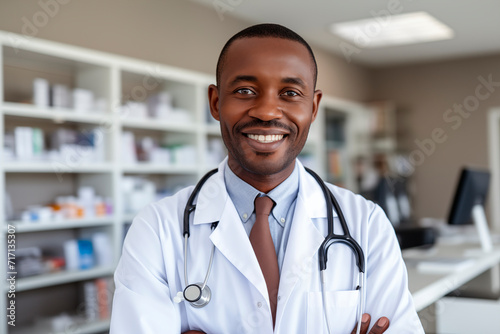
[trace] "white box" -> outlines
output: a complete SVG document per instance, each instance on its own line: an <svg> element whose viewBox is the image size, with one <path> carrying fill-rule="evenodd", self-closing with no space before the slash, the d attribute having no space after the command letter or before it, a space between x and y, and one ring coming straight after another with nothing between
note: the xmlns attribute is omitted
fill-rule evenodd
<svg viewBox="0 0 500 334"><path fill-rule="evenodd" d="M68 87L64 85L57 84L52 87L52 106L58 108L70 108L71 106L71 99L70 92Z"/></svg>
<svg viewBox="0 0 500 334"><path fill-rule="evenodd" d="M94 106L94 100L93 93L90 91L85 89L77 88L73 90L73 106L76 111L85 112L92 110Z"/></svg>
<svg viewBox="0 0 500 334"><path fill-rule="evenodd" d="M33 143L32 128L28 127L16 127L14 131L15 141L15 148L16 156L18 160L25 160L23 161L29 160L33 158Z"/></svg>
<svg viewBox="0 0 500 334"><path fill-rule="evenodd" d="M40 107L49 107L50 89L49 83L47 80L40 78L35 78L33 82L33 102L35 106Z"/></svg>

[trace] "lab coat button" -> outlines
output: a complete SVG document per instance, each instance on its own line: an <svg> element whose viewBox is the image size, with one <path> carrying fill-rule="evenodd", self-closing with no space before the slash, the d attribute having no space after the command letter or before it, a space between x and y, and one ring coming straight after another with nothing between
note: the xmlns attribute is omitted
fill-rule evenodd
<svg viewBox="0 0 500 334"><path fill-rule="evenodd" d="M247 213L245 213L242 215L243 219L247 219L248 216Z"/></svg>
<svg viewBox="0 0 500 334"><path fill-rule="evenodd" d="M261 308L262 307L262 303L260 302L257 303L258 308Z"/></svg>
<svg viewBox="0 0 500 334"><path fill-rule="evenodd" d="M285 218L283 217L280 219L281 223L285 223Z"/></svg>

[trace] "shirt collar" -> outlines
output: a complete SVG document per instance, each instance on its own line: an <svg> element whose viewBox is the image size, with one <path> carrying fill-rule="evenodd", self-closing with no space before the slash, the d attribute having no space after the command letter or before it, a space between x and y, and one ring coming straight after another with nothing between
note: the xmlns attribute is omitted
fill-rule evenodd
<svg viewBox="0 0 500 334"><path fill-rule="evenodd" d="M230 196L241 219L244 223L248 221L254 210L254 200L261 192L250 185L237 176L229 167L226 162L226 167L224 170L224 177L227 191ZM296 162L293 173L285 180L267 194L276 204L272 210L272 214L276 221L283 227L288 211L295 200L297 196L299 187L299 174Z"/></svg>

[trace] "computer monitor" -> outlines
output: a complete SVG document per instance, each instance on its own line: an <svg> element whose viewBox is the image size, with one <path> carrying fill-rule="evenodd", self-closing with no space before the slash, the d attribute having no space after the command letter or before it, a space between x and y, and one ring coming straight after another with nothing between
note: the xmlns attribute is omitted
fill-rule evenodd
<svg viewBox="0 0 500 334"><path fill-rule="evenodd" d="M491 237L489 232L484 209L484 205L486 201L490 180L490 175L489 171L466 168L464 168L461 173L454 197L449 215L448 224L453 225L471 224L474 223L477 229L483 251L492 251L492 246Z"/></svg>

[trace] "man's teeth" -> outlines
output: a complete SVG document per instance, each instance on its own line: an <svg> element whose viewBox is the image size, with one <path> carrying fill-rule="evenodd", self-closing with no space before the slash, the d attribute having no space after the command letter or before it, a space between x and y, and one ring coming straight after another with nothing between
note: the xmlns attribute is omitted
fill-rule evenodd
<svg viewBox="0 0 500 334"><path fill-rule="evenodd" d="M262 135L248 134L248 138L255 140L262 143L270 143L274 142L279 141L282 139L283 139L283 135Z"/></svg>

